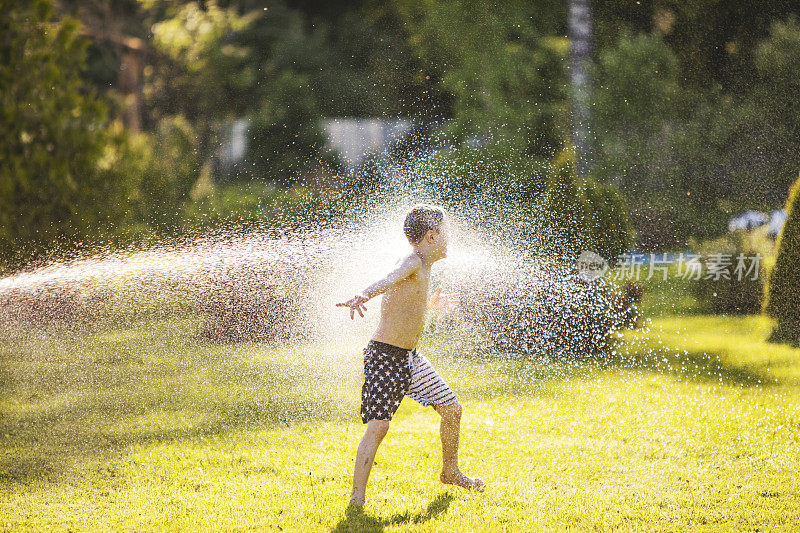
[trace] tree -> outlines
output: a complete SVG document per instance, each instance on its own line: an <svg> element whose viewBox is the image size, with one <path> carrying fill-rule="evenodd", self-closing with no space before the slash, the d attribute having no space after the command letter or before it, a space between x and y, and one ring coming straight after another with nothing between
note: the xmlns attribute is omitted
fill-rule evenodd
<svg viewBox="0 0 800 533"><path fill-rule="evenodd" d="M658 34L632 35L624 32L617 45L601 51L598 62L597 85L594 92L595 100L594 131L598 138L598 175L605 181L618 183L622 189L635 198L641 195L641 189L658 189L664 149L657 149L657 139L662 136L667 128L679 118L679 99L681 93L678 81L679 73L677 59Z"/></svg>
<svg viewBox="0 0 800 533"><path fill-rule="evenodd" d="M248 149L237 177L243 179L271 181L284 186L303 180L305 174L323 166L324 137L322 133L319 95L315 94L313 80L331 70L327 61L328 53L322 30L314 31L308 30L301 13L276 2L261 16L257 17L235 39L250 52L244 58L244 67L251 72L251 81L245 92L247 101L243 107L244 114L249 120Z"/></svg>
<svg viewBox="0 0 800 533"><path fill-rule="evenodd" d="M788 216L777 244L778 251L774 266L769 274L764 305L764 311L778 322L770 337L772 342L787 342L797 345L800 340L800 177L791 187L786 206Z"/></svg>
<svg viewBox="0 0 800 533"><path fill-rule="evenodd" d="M256 76L250 57L250 49L235 40L237 36L251 25L261 13L253 11L241 16L234 7L223 8L213 1L203 3L191 2L177 6L166 17L152 24L153 46L168 61L160 60L146 78L145 93L153 110L152 117L156 123L164 118L181 115L191 123L197 134L197 147L201 162L207 162L215 152L216 133L225 121L243 116L247 110Z"/></svg>
<svg viewBox="0 0 800 533"><path fill-rule="evenodd" d="M615 46L605 48L599 56L595 122L598 152L596 175L603 182L617 182L628 198L636 216L642 245L651 249L685 244L689 235L704 239L718 236L726 231L726 221L743 209L773 210L779 203L792 175L797 171L796 164L789 155L797 149L797 134L792 133L800 119L792 111L795 92L800 99L790 59L793 53L800 53L800 30L787 23L777 24L770 37L759 45L756 66L749 79L757 79L746 95L735 96L714 86L700 90L685 86L678 56L658 32L635 35L624 31Z"/></svg>
<svg viewBox="0 0 800 533"><path fill-rule="evenodd" d="M767 34L773 21L800 11L796 2L754 2L750 0L671 0L632 2L628 0L592 0L592 9L598 49L613 47L623 32L640 33L659 32L676 57L682 78L690 89L703 91L717 86L725 91L741 95L747 92L752 82L751 72L753 50Z"/></svg>
<svg viewBox="0 0 800 533"><path fill-rule="evenodd" d="M759 42L754 52L754 62L758 76L754 87L749 97L766 127L759 129L753 143L759 147L758 156L769 159L767 172L771 178L770 200L777 203L790 185L798 170L798 164L795 155L800 149L800 65L797 60L800 55L800 17L793 15L782 21L774 21L770 28L769 36Z"/></svg>
<svg viewBox="0 0 800 533"><path fill-rule="evenodd" d="M255 2L209 2L190 2L167 9L157 3L152 5L150 13L158 20L153 25L153 46L170 60L158 61L146 81L146 89L155 122L169 116L184 116L197 132L197 148L201 165L207 164L216 156L220 131L236 119L248 119L248 150L232 178L244 180L269 180L284 186L303 178L305 173L321 168L327 161L321 128L320 95L315 94L314 81L331 66L323 32L308 30L301 13L277 1L256 9Z"/></svg>
<svg viewBox="0 0 800 533"><path fill-rule="evenodd" d="M511 1L496 5L470 0L461 0L457 2L425 3L397 2L397 10L411 29L409 38L415 53L442 70L442 86L454 95L453 116L450 131L457 139L482 142L487 138L504 141L527 155L545 159L553 157L568 136L569 126L566 117L566 77L562 62L567 56L568 43L565 37L556 37L565 25L565 10L562 2L542 1Z"/></svg>
<svg viewBox="0 0 800 533"><path fill-rule="evenodd" d="M0 129L4 132L0 148L0 262L8 265L18 263L61 245L68 245L94 239L129 220L131 213L126 200L135 188L135 181L115 167L124 138L107 129L107 106L90 91L81 77L87 42L79 36L78 21L68 17L58 21L53 21L53 6L50 0L1 0L0 5L0 101Z"/></svg>

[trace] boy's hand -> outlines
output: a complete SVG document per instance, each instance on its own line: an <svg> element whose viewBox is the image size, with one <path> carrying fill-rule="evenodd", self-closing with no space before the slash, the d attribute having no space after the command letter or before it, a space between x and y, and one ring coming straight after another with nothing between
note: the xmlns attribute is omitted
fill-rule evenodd
<svg viewBox="0 0 800 533"><path fill-rule="evenodd" d="M366 307L362 303L368 300L364 295L358 294L351 299L345 302L337 303L336 306L344 306L350 308L350 312L351 320L354 319L354 311L357 310L361 317L364 317L362 310L366 311Z"/></svg>
<svg viewBox="0 0 800 533"><path fill-rule="evenodd" d="M456 293L441 294L441 286L431 296L428 303L428 308L441 311L446 315L456 308L460 302L460 295Z"/></svg>

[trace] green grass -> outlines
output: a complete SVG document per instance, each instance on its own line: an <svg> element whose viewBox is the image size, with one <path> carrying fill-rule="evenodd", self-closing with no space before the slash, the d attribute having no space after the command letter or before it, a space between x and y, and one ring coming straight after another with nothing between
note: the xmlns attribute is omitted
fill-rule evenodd
<svg viewBox="0 0 800 533"><path fill-rule="evenodd" d="M460 456L463 469L487 481L486 494L471 493L439 484L440 451L437 414L405 399L377 456L363 513L346 513L355 451L363 431L358 414L361 379L360 340L341 339L324 344L277 349L264 345L205 346L195 339L196 319L143 323L127 329L22 336L0 340L0 529L111 530L205 529L319 531L514 531L580 529L671 530L797 530L800 524L800 350L764 343L770 324L764 317L723 318L698 315L655 319L647 331L630 332L616 357L601 364L534 364L517 361L485 362L459 353L451 338L426 338L422 348L460 396L464 409Z"/></svg>
<svg viewBox="0 0 800 533"><path fill-rule="evenodd" d="M676 276L676 269L671 269L667 280L654 277L649 280L642 280L644 292L641 304L641 310L644 316L655 317L674 315L686 316L701 313L705 311L703 303L698 300L693 291L693 284L698 283L693 280L685 280Z"/></svg>
<svg viewBox="0 0 800 533"><path fill-rule="evenodd" d="M643 316L650 317L659 317L677 315L683 316L700 314L708 311L704 303L698 300L695 289L696 280L688 279L682 279L679 274L677 263L672 263L668 266L667 279L663 279L664 273L654 269L652 276L646 262L640 269L637 275L632 275L630 271L621 274L619 269L612 270L606 275L606 279L613 285L619 287L626 281L632 281L640 285L643 289L643 295L642 300L638 306ZM615 278L620 275L620 279Z"/></svg>

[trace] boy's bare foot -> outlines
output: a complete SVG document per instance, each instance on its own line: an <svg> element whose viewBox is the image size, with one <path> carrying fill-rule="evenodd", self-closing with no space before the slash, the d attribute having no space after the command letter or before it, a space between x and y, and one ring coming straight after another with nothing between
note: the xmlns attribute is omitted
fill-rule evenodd
<svg viewBox="0 0 800 533"><path fill-rule="evenodd" d="M462 487L469 490L473 490L479 492L483 492L485 489L485 483L479 478L471 478L459 471L452 474L441 473L440 478L441 482L445 484L451 484Z"/></svg>

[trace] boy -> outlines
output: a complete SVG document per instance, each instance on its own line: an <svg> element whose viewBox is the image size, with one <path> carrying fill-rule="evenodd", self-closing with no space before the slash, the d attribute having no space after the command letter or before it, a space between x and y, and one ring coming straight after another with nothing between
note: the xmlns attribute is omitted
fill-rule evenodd
<svg viewBox="0 0 800 533"><path fill-rule="evenodd" d="M375 296L385 292L381 306L381 318L377 329L364 351L364 371L365 379L362 389L361 417L367 427L358 449L356 458L351 499L352 505L363 505L368 477L379 445L388 431L389 422L406 394L424 406L431 405L441 416L440 432L443 456L441 482L483 492L485 485L479 478L470 478L459 470L457 456L460 420L462 409L456 397L425 356L415 348L423 329L426 309L430 307L447 307L453 300L435 293L429 305L428 298L431 265L436 261L445 257L449 238L449 224L443 210L435 206L422 204L416 206L406 215L404 231L413 249L386 277L374 283L348 301L335 304L349 307L352 320L356 311L363 317L364 303Z"/></svg>

